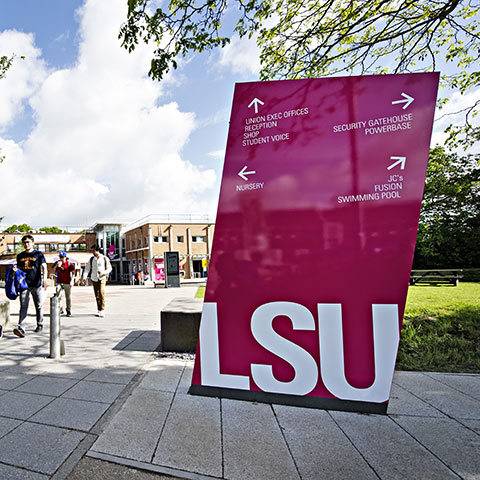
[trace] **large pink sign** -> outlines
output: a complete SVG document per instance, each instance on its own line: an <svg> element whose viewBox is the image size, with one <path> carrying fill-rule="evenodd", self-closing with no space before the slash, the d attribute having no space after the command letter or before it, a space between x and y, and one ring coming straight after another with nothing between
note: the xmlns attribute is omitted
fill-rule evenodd
<svg viewBox="0 0 480 480"><path fill-rule="evenodd" d="M429 150L439 74L429 73L244 83L236 85L212 253L191 393L316 407L384 413L387 408L410 275Z"/></svg>

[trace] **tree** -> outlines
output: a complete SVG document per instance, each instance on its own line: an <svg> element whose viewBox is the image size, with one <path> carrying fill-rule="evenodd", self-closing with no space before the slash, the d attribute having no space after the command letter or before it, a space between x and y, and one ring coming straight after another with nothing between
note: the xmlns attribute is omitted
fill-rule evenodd
<svg viewBox="0 0 480 480"><path fill-rule="evenodd" d="M441 76L441 85L465 94L480 85L480 73L477 67L480 60L480 38L478 18L480 6L477 0L348 0L236 0L238 19L233 30L224 34L221 22L231 4L224 0L170 0L167 8L152 8L153 0L128 0L127 21L122 25L119 36L124 47L131 53L140 41L151 42L156 46L149 74L154 79L161 80L171 67L177 68L177 58L188 54L225 46L236 31L241 37L257 35L262 67L260 79L304 78L338 74L394 73L432 70L448 68ZM478 112L479 100L463 110L465 122L461 125L451 125L448 129L450 143L468 146L480 139L480 128L472 125L471 120ZM448 98L439 99L439 108L448 103Z"/></svg>
<svg viewBox="0 0 480 480"><path fill-rule="evenodd" d="M431 150L428 167L414 261L414 268L480 268L480 251L477 247L480 243L480 160L473 155L460 157L456 154L447 153L444 148L438 146Z"/></svg>
<svg viewBox="0 0 480 480"><path fill-rule="evenodd" d="M65 233L67 232L55 226L52 227L43 227L38 231L45 233L56 234Z"/></svg>
<svg viewBox="0 0 480 480"><path fill-rule="evenodd" d="M30 233L34 230L31 227L26 224L18 225L14 224L3 231L3 233Z"/></svg>

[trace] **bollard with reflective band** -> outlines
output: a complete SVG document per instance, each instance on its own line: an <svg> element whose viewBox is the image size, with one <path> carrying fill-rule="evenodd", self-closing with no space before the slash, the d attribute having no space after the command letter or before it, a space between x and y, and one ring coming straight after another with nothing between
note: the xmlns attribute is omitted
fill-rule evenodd
<svg viewBox="0 0 480 480"><path fill-rule="evenodd" d="M59 300L57 296L53 295L50 300L50 354L49 358L55 359L60 358L60 354L64 354L64 351L62 352L60 336L60 319Z"/></svg>

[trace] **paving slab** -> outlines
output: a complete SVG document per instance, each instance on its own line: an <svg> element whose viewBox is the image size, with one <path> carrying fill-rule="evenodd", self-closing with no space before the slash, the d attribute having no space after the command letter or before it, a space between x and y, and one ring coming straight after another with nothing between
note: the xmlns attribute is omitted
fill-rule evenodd
<svg viewBox="0 0 480 480"><path fill-rule="evenodd" d="M249 402L221 399L222 413L224 460L224 475L225 479L246 480L265 480L269 479L276 480L282 478L294 480L300 478L282 432L278 424L271 406L267 404L257 404Z"/></svg>
<svg viewBox="0 0 480 480"><path fill-rule="evenodd" d="M4 480L48 480L49 476L25 470L25 469L15 467L7 465L0 464L0 478Z"/></svg>
<svg viewBox="0 0 480 480"><path fill-rule="evenodd" d="M10 391L3 395L2 394L0 405L0 416L24 420L29 418L41 409L54 400L54 397L15 391Z"/></svg>
<svg viewBox="0 0 480 480"><path fill-rule="evenodd" d="M168 418L152 463L164 466L217 477L222 477L222 455L220 402L219 398L197 397L181 394L176 394Z"/></svg>
<svg viewBox="0 0 480 480"><path fill-rule="evenodd" d="M34 375L30 375L26 374L13 372L11 373L7 371L6 373L2 373L0 377L0 389L11 390L25 383L34 378Z"/></svg>
<svg viewBox="0 0 480 480"><path fill-rule="evenodd" d="M434 373L427 374L433 378L433 379L441 382L446 384L455 389L460 391L465 394L473 397L480 401L480 375L464 374L435 373Z"/></svg>
<svg viewBox="0 0 480 480"><path fill-rule="evenodd" d="M443 463L387 416L339 412L331 412L332 417L363 457L382 480L397 479L403 478L408 479L437 480L458 479L456 475Z"/></svg>
<svg viewBox="0 0 480 480"><path fill-rule="evenodd" d="M127 368L121 369L121 367L117 370L109 368L104 368L97 370L95 370L86 377L85 378L86 380L99 382L120 384L127 385L133 378L136 374L139 366L135 369L131 368Z"/></svg>
<svg viewBox="0 0 480 480"><path fill-rule="evenodd" d="M399 385L393 384L390 396L387 412L390 415L411 415L435 417L445 417L445 414L436 408L409 392Z"/></svg>
<svg viewBox="0 0 480 480"><path fill-rule="evenodd" d="M315 480L323 478L331 480L340 479L347 479L378 480L377 476L343 432L333 420L327 411L287 406L274 405L275 414L282 429L300 474L301 480Z"/></svg>
<svg viewBox="0 0 480 480"><path fill-rule="evenodd" d="M188 362L186 365L181 377L180 382L177 389L177 393L186 394L187 394L190 388L193 374L193 362Z"/></svg>
<svg viewBox="0 0 480 480"><path fill-rule="evenodd" d="M22 421L9 418L0 417L0 438L2 437L11 431L15 428L22 423ZM1 475L0 478L2 478Z"/></svg>
<svg viewBox="0 0 480 480"><path fill-rule="evenodd" d="M30 420L35 422L88 432L95 424L105 412L109 406L109 404L64 398L57 398L47 406L34 415Z"/></svg>
<svg viewBox="0 0 480 480"><path fill-rule="evenodd" d="M20 467L40 473L51 475L56 471L82 439L85 434L60 428L26 422L21 425L0 439L0 462L14 466Z"/></svg>
<svg viewBox="0 0 480 480"><path fill-rule="evenodd" d="M480 420L479 420L460 419L459 422L471 430L475 432L480 435Z"/></svg>
<svg viewBox="0 0 480 480"><path fill-rule="evenodd" d="M462 478L471 479L480 478L480 436L454 420L448 418L436 419L421 417L399 417L394 420L411 435L431 452L439 458L449 467Z"/></svg>
<svg viewBox="0 0 480 480"><path fill-rule="evenodd" d="M93 451L146 462L151 462L173 398L173 393L152 391L138 388L132 394L92 447Z"/></svg>
<svg viewBox="0 0 480 480"><path fill-rule="evenodd" d="M68 379L60 377L42 376L38 376L17 387L14 391L18 391L53 396L58 396L62 394L72 387L78 380Z"/></svg>
<svg viewBox="0 0 480 480"><path fill-rule="evenodd" d="M124 384L118 384L81 380L62 395L62 398L68 398L80 400L108 403L113 403L125 388Z"/></svg>
<svg viewBox="0 0 480 480"><path fill-rule="evenodd" d="M480 401L453 388L444 383L432 378L432 376L427 374L413 374L409 372L400 372L394 376L394 382L452 418L459 419L480 419Z"/></svg>
<svg viewBox="0 0 480 480"><path fill-rule="evenodd" d="M183 361L172 359L166 359L162 361L156 361L149 367L148 371L140 383L140 388L146 388L144 389L171 392L175 392L177 388L184 370L185 368L185 362Z"/></svg>

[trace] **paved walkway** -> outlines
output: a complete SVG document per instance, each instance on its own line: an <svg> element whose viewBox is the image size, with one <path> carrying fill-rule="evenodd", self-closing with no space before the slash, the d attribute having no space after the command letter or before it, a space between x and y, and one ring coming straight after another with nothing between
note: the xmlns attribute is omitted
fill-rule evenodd
<svg viewBox="0 0 480 480"><path fill-rule="evenodd" d="M59 360L48 359L49 349L48 326L42 334L32 333L35 322L32 315L26 339L19 339L10 332L17 319L17 304L11 303L13 324L0 341L0 479L69 480L106 479L216 478L236 480L273 479L480 479L480 375L397 372L387 416L326 411L187 395L192 369L192 360L161 357L153 352L159 342L159 311L175 296L194 296L196 286L169 289L121 286L107 288L107 315L103 320L95 317L92 287L74 288L73 318L62 318L66 355Z"/></svg>

